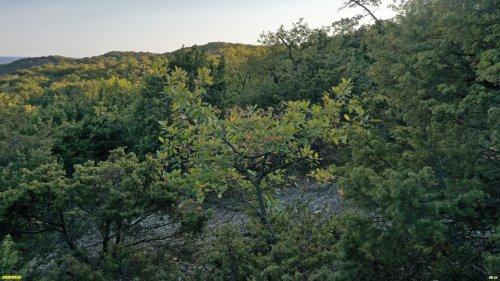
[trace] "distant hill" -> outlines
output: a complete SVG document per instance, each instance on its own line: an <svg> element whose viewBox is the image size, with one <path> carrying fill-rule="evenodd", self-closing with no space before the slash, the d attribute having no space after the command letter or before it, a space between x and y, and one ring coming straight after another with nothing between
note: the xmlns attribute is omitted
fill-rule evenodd
<svg viewBox="0 0 500 281"><path fill-rule="evenodd" d="M3 64L7 64L20 59L24 57L8 57L0 56L0 65Z"/></svg>
<svg viewBox="0 0 500 281"><path fill-rule="evenodd" d="M184 47L175 51L163 54L156 54L144 52L124 52L112 51L100 56L78 59L59 56L34 57L32 58L8 57L0 57L0 75L12 73L19 70L32 68L38 66L48 64L57 64L70 61L75 62L87 63L100 57L110 57L118 60L127 56L140 57L145 55L148 56L162 55L168 57L173 55L180 50L191 48L197 48L202 51L217 56L222 55L222 49L233 46L243 46L252 47L253 45L219 42L211 42L203 45L196 45L189 47Z"/></svg>
<svg viewBox="0 0 500 281"><path fill-rule="evenodd" d="M179 51L179 50L193 48L197 48L202 51L213 55L222 55L222 51L224 48L233 47L243 46L248 47L257 47L254 45L237 43L219 42L209 42L209 43L202 45L196 45L189 47L183 47L178 50L172 52L166 54L175 54L175 52Z"/></svg>
<svg viewBox="0 0 500 281"><path fill-rule="evenodd" d="M61 63L61 62L74 60L75 59L59 56L49 56L45 57L27 58L22 58L14 61L10 63L0 65L0 75L11 73L23 69L30 69L30 68L50 63L55 64Z"/></svg>

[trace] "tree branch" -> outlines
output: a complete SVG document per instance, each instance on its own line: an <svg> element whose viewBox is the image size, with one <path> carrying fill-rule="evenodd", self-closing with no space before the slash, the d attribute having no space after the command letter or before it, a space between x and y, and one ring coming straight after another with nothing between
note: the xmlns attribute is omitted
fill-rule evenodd
<svg viewBox="0 0 500 281"><path fill-rule="evenodd" d="M349 0L349 1L346 5L346 7L354 4L362 8L363 9L375 20L376 24L380 24L380 20L369 10L367 6L362 3L358 0Z"/></svg>

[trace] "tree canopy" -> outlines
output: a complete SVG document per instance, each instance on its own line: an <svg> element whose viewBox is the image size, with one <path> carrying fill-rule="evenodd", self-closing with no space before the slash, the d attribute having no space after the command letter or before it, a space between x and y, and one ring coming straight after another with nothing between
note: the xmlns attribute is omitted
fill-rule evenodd
<svg viewBox="0 0 500 281"><path fill-rule="evenodd" d="M480 280L497 277L500 272L499 160L500 118L500 2L487 0L408 0L396 6L397 17L385 20L374 16L381 0L344 1L344 7L357 9L359 15L333 22L330 26L312 28L301 18L292 27L262 32L260 46L216 42L163 54L112 52L96 57L80 59L57 57L26 59L0 67L0 275L20 275L29 280L355 280ZM335 205L335 211L318 205L320 200Z"/></svg>

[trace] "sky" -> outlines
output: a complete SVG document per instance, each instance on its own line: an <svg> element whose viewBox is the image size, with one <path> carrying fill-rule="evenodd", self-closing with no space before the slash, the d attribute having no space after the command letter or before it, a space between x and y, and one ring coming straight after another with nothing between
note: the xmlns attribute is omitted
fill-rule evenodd
<svg viewBox="0 0 500 281"><path fill-rule="evenodd" d="M158 53L164 53L178 49L184 45L189 46L219 41L237 43L256 44L262 31L275 31L280 25L289 26L301 17L312 27L326 26L343 17L351 16L362 10L343 10L339 12L343 0L156 0L0 0L0 56L36 56L59 55L71 57L83 57L99 55L112 51L140 51ZM381 18L389 18L392 14L389 9L380 8L374 13Z"/></svg>

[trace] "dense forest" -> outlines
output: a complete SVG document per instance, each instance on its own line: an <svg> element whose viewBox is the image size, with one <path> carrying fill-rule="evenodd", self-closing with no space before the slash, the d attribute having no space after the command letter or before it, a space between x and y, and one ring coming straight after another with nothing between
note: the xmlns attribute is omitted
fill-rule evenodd
<svg viewBox="0 0 500 281"><path fill-rule="evenodd" d="M26 58L0 66L0 274L20 275L27 280L343 280L485 280L500 273L500 0L411 0L394 7L398 16L388 20L377 19L371 12L381 2L377 0L344 1L362 12L360 16L343 19L321 28L311 28L301 19L290 27L262 33L259 46L225 43L188 47L164 54L117 52L81 59L58 57ZM300 193L315 189L332 191L331 200L343 207L337 212L311 211L309 196L285 205L286 195L292 189ZM238 219L229 221L219 214L225 210Z"/></svg>

